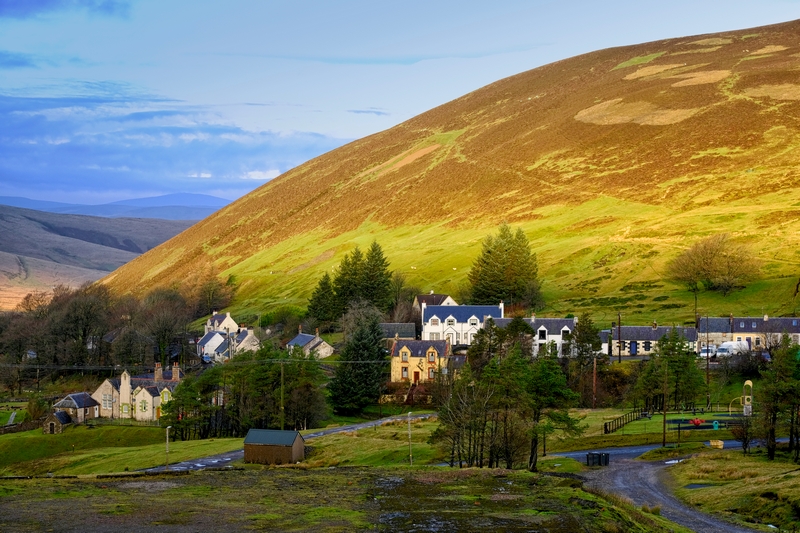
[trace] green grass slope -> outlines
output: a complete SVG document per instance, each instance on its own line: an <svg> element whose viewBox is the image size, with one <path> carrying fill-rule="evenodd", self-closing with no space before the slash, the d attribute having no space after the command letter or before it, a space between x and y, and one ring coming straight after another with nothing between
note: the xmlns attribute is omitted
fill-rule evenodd
<svg viewBox="0 0 800 533"><path fill-rule="evenodd" d="M112 273L103 281L118 292L141 294L157 286L182 284L210 264L239 282L239 291L232 311L254 314L270 306L287 303L303 305L324 270L331 271L351 248L378 240L395 268L424 290L455 291L479 251L481 239L503 221L524 228L538 256L550 315L589 309L603 325L622 311L626 322L681 322L693 318L692 295L663 279L666 262L699 238L724 231L751 247L763 267L761 281L728 297L701 293L700 312L715 314L789 314L795 312L800 252L800 170L797 166L800 132L800 21L766 27L668 40L599 51L550 64L491 84L388 130L351 143L295 168Z"/></svg>

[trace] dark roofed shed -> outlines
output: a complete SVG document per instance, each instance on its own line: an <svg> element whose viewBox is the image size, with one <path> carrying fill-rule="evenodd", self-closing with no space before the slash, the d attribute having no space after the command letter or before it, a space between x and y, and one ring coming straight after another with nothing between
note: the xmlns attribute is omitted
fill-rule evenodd
<svg viewBox="0 0 800 533"><path fill-rule="evenodd" d="M249 463L270 464L289 464L304 460L305 443L303 438L298 431L289 431L254 429L250 429L244 441L244 461Z"/></svg>

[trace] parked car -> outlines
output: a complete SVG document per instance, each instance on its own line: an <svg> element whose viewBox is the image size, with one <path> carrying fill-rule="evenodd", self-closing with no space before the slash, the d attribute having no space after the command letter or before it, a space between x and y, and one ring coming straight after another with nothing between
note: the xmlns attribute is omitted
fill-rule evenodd
<svg viewBox="0 0 800 533"><path fill-rule="evenodd" d="M717 353L717 349L715 345L710 345L712 346L704 347L700 350L699 357L703 358L714 357Z"/></svg>

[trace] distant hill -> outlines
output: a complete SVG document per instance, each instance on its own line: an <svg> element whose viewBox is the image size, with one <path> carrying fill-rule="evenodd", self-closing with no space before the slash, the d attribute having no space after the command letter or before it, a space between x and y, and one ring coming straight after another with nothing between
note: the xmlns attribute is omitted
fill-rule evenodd
<svg viewBox="0 0 800 533"><path fill-rule="evenodd" d="M95 281L138 256L173 237L191 225L189 221L142 219L111 219L78 215L64 215L0 205L0 295L0 309L11 309L24 295L33 290L51 289L56 284L78 286L87 281Z"/></svg>
<svg viewBox="0 0 800 533"><path fill-rule="evenodd" d="M241 287L232 310L257 312L267 306L287 303L303 305L320 275L336 266L346 252L377 238L395 268L424 291L455 292L480 249L480 240L504 220L525 230L537 255L550 315L589 310L606 327L621 312L625 321L645 323L652 319L679 322L693 319L692 296L681 287L664 280L664 263L701 237L726 231L738 242L749 244L763 266L762 280L725 298L716 294L700 294L700 312L715 314L783 314L796 312L800 250L800 21L758 28L674 39L603 50L561 61L495 82L388 130L351 143L316 158L284 174L114 272L103 281L117 292L137 293L192 277L197 264L211 260L224 275L233 275Z"/></svg>
<svg viewBox="0 0 800 533"><path fill-rule="evenodd" d="M179 193L152 197L125 200L104 204L94 205L72 204L35 200L19 197L0 197L0 205L27 208L54 213L69 214L76 214L102 217L153 218L168 220L200 220L210 215L231 202L224 199L212 196L200 194Z"/></svg>

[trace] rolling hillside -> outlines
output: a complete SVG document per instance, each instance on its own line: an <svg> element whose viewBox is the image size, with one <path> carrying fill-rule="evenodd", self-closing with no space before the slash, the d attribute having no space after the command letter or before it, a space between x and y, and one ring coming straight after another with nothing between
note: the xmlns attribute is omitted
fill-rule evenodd
<svg viewBox="0 0 800 533"><path fill-rule="evenodd" d="M303 305L321 272L332 269L351 248L378 239L395 268L424 290L452 291L462 282L484 236L503 220L524 228L537 254L550 314L589 310L604 324L622 310L626 321L681 321L693 318L692 295L663 279L664 262L702 236L726 231L750 246L763 265L761 281L726 298L706 293L699 295L702 313L786 314L795 312L800 242L800 20L768 27L675 39L599 51L554 63L496 82L389 129L327 153L275 179L111 274L103 281L116 291L137 293L190 278L199 264L212 261L225 276L233 274L241 287L233 309L246 313L284 302Z"/></svg>
<svg viewBox="0 0 800 533"><path fill-rule="evenodd" d="M75 287L85 282L96 281L115 269L167 240L188 227L192 222L143 219L107 219L88 216L55 214L0 205L0 310L13 308L26 294L34 290L48 290L58 283Z"/></svg>

